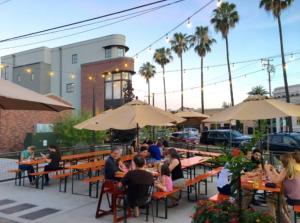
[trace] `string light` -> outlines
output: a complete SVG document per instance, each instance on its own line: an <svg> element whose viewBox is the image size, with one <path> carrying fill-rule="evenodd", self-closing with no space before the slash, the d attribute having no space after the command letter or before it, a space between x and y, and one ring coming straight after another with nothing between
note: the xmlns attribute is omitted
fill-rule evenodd
<svg viewBox="0 0 300 223"><path fill-rule="evenodd" d="M105 74L102 74L102 78L105 78Z"/></svg>
<svg viewBox="0 0 300 223"><path fill-rule="evenodd" d="M25 69L26 73L31 74L32 73L32 69L31 68L27 68Z"/></svg>
<svg viewBox="0 0 300 223"><path fill-rule="evenodd" d="M75 79L75 74L71 74L70 77L71 79Z"/></svg>
<svg viewBox="0 0 300 223"><path fill-rule="evenodd" d="M165 40L168 44L170 40L169 39L168 34L166 34Z"/></svg>
<svg viewBox="0 0 300 223"><path fill-rule="evenodd" d="M90 81L94 79L92 78L94 77L90 76L88 78Z"/></svg>
<svg viewBox="0 0 300 223"><path fill-rule="evenodd" d="M49 74L50 77L54 76L54 72L52 71L50 71Z"/></svg>
<svg viewBox="0 0 300 223"><path fill-rule="evenodd" d="M151 53L152 51L151 44L148 49L148 52Z"/></svg>
<svg viewBox="0 0 300 223"><path fill-rule="evenodd" d="M1 69L5 68L5 64L0 64L0 69Z"/></svg>
<svg viewBox="0 0 300 223"><path fill-rule="evenodd" d="M294 55L292 53L290 56L290 61L293 61L294 59Z"/></svg>
<svg viewBox="0 0 300 223"><path fill-rule="evenodd" d="M126 64L125 62L124 67L127 68L128 66L127 62Z"/></svg>
<svg viewBox="0 0 300 223"><path fill-rule="evenodd" d="M114 70L117 72L119 72L119 69L117 68Z"/></svg>
<svg viewBox="0 0 300 223"><path fill-rule="evenodd" d="M190 18L188 18L187 23L187 28L191 28L192 26L192 22L191 24Z"/></svg>

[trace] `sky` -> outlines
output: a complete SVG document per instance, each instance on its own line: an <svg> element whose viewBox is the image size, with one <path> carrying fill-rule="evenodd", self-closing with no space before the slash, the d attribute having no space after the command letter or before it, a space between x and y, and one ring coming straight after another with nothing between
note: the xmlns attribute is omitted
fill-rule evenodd
<svg viewBox="0 0 300 223"><path fill-rule="evenodd" d="M258 71L263 68L259 59L274 56L280 56L279 36L277 22L271 14L259 8L259 0L231 0L230 3L236 4L240 19L239 23L229 32L229 48L232 72L235 104L244 100L253 86L261 85L268 89L268 76L266 70ZM125 34L126 42L130 49L126 56L133 56L142 49L146 48L154 41L165 34L174 27L189 17L210 0L184 0L184 1L135 18L116 24L96 29L77 35L25 46L19 46L51 39L97 27L102 24L96 24L89 27L83 27L79 29L21 40L4 43L0 43L0 56L42 46L53 47L72 43L111 34ZM0 12L1 25L0 40L7 38L77 21L132 7L143 4L153 2L154 0L45 0L11 0L2 4L0 0ZM213 27L210 23L212 12L216 7L217 0L190 19L193 26L189 28L184 24L168 35L170 39L175 32L181 32L189 35L193 33L196 26L208 26L212 37L216 39L216 43L212 47L212 52L204 58L204 86L205 108L214 108L221 107L224 102L230 102L227 66L212 67L213 65L226 64L226 56L225 43L220 34L215 32ZM293 6L282 13L282 22L284 42L284 48L288 65L287 72L289 85L300 84L300 0L294 0ZM138 73L139 66L148 61L155 65L157 74L151 81L151 93L155 93L155 105L162 108L164 105L161 67L153 62L154 49L171 46L163 39L150 46L152 51L147 50L141 53L135 61L135 67L136 73L133 78L133 85L136 95L142 100L146 100L147 94L147 88L146 81ZM186 70L184 74L184 107L199 108L201 104L200 93L200 59L191 48L183 57L183 65ZM174 60L166 66L166 72L167 103L169 109L178 109L180 105L180 62L175 54L173 54ZM276 72L272 76L272 89L283 85L282 69L280 65L281 57L276 57L271 63L276 65ZM239 61L244 61L258 59L251 62L238 64ZM197 68L192 71L188 68Z"/></svg>

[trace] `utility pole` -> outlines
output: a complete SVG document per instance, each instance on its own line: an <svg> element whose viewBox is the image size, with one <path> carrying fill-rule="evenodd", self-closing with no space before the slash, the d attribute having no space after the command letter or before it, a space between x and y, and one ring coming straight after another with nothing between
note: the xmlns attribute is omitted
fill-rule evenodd
<svg viewBox="0 0 300 223"><path fill-rule="evenodd" d="M273 61L273 59L267 58L264 59L261 59L261 62L264 67L266 67L268 75L269 92L269 96L272 97L271 79L271 73L275 73L275 66L269 63L272 61Z"/></svg>
<svg viewBox="0 0 300 223"><path fill-rule="evenodd" d="M271 78L271 73L275 73L275 66L269 63L274 60L273 59L267 58L263 59L262 58L261 62L264 67L266 67L268 75L269 94L270 99L272 96ZM270 119L270 131L272 134L273 130L273 119Z"/></svg>

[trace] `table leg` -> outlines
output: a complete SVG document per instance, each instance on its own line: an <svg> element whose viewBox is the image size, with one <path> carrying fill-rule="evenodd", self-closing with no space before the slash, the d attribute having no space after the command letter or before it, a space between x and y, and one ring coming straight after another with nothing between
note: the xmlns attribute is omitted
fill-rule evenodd
<svg viewBox="0 0 300 223"><path fill-rule="evenodd" d="M277 193L277 209L276 222L279 223L281 222L281 217L280 202L280 193Z"/></svg>

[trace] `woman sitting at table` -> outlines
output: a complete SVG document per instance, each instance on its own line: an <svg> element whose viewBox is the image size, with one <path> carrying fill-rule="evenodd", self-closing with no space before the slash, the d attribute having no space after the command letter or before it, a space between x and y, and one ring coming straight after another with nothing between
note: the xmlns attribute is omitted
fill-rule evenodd
<svg viewBox="0 0 300 223"><path fill-rule="evenodd" d="M30 146L26 148L28 149L22 151L21 154L20 158L20 162L29 161L34 159L34 154L35 146ZM35 177L30 175L31 174L35 172L33 166L31 165L24 164L20 164L19 167L20 170L23 171L27 171L28 178L31 185L34 185L35 183ZM20 172L20 176L21 178L21 174Z"/></svg>
<svg viewBox="0 0 300 223"><path fill-rule="evenodd" d="M271 165L266 165L265 170L266 168L266 173L272 183L280 184L283 183L283 185L284 193L287 198L287 203L290 205L300 205L300 190L295 188L300 188L300 171L297 170L297 165L299 165L296 161L295 157L297 156L294 154L285 154L281 156L281 161L283 168L278 174L277 170Z"/></svg>
<svg viewBox="0 0 300 223"><path fill-rule="evenodd" d="M60 151L58 147L54 145L50 145L48 149L49 150L49 154L45 155L46 154L41 154L42 157L45 158L48 163L44 168L44 172L51 171L59 170L60 168L61 155ZM49 175L47 174L45 174L45 184L43 185L48 186L49 184Z"/></svg>
<svg viewBox="0 0 300 223"><path fill-rule="evenodd" d="M160 175L158 179L155 183L155 187L160 191L167 192L169 192L173 190L173 183L171 177L170 177L171 175L168 164L166 164L166 163L162 165L160 169Z"/></svg>
<svg viewBox="0 0 300 223"><path fill-rule="evenodd" d="M181 165L180 157L176 150L174 148L170 148L168 152L169 164L169 169L171 173L171 177L173 182L173 186L179 188L184 188L185 186L185 181ZM171 201L172 199L172 204L171 206L173 207L178 205L179 197L179 193L175 194L173 195L175 196L170 196Z"/></svg>
<svg viewBox="0 0 300 223"><path fill-rule="evenodd" d="M105 179L108 180L112 180L116 181L119 179L115 177L116 172L117 172L121 170L120 165L121 151L119 147L116 147L112 148L110 156L106 159L105 163L104 170Z"/></svg>
<svg viewBox="0 0 300 223"><path fill-rule="evenodd" d="M295 169L297 163L292 154L285 154L280 157L283 169L279 172L271 165L265 165L265 171L268 178L270 182L277 184L283 184L283 192L287 199L287 203L292 206L295 205L300 204L300 189L296 189L300 187L300 172ZM281 198L282 212L282 216L284 217L283 222L290 222L288 210L284 200ZM274 216L275 216L276 205L273 201L274 199L267 200L270 207Z"/></svg>

